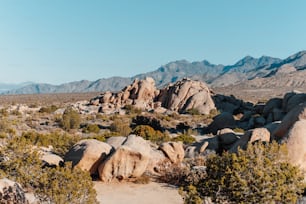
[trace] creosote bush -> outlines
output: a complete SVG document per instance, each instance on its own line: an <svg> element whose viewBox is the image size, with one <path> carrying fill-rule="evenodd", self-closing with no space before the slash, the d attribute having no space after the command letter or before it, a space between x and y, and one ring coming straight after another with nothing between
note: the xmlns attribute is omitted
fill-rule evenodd
<svg viewBox="0 0 306 204"><path fill-rule="evenodd" d="M129 119L121 118L115 118L113 122L110 127L110 130L114 132L116 132L121 135L124 136L128 136L131 132L132 131L130 127L130 121Z"/></svg>
<svg viewBox="0 0 306 204"><path fill-rule="evenodd" d="M50 168L52 167L43 167L43 163L39 158L39 154L29 145L14 143L10 142L7 146L2 148L0 154L1 158L0 163L0 172L1 177L6 177L12 180L19 182L23 187L29 191L34 192L35 196L39 199L41 203L93 203L97 203L96 195L91 178L88 172L84 172L77 168L72 168L71 163L67 163L62 167Z"/></svg>
<svg viewBox="0 0 306 204"><path fill-rule="evenodd" d="M41 113L51 113L55 112L58 108L58 107L54 105L50 105L52 106L41 107L39 111Z"/></svg>
<svg viewBox="0 0 306 204"><path fill-rule="evenodd" d="M181 134L178 136L172 139L172 141L180 141L184 143L185 144L190 144L196 141L194 137L193 137L188 133L191 131L186 131L188 132L183 132L185 133Z"/></svg>
<svg viewBox="0 0 306 204"><path fill-rule="evenodd" d="M192 196L199 196L203 199L207 196L212 198L215 203L296 203L303 192L305 185L302 174L298 168L292 165L287 162L287 150L285 144L281 145L276 143L266 144L257 143L253 145L249 145L246 151L239 150L237 154L232 154L225 152L222 156L214 155L209 156L206 162L206 170L207 176L195 185L196 193L194 188L188 189L190 185L185 185L184 189L187 193L186 200L190 200ZM191 181L189 184L193 184Z"/></svg>
<svg viewBox="0 0 306 204"><path fill-rule="evenodd" d="M82 132L85 133L94 133L98 134L100 131L100 129L98 125L96 124L86 124L86 126L82 128Z"/></svg>
<svg viewBox="0 0 306 204"><path fill-rule="evenodd" d="M26 146L27 145L43 146L47 147L50 145L53 147L55 152L60 155L64 155L69 149L71 147L78 141L80 140L80 137L72 135L66 133L62 133L57 131L46 134L43 134L32 131L28 131L30 132L25 132L19 137L15 137L11 139L9 143L12 144L14 143Z"/></svg>
<svg viewBox="0 0 306 204"><path fill-rule="evenodd" d="M68 131L72 129L78 129L80 125L81 121L81 117L79 113L71 107L68 107L64 112L62 116L61 125L64 130Z"/></svg>
<svg viewBox="0 0 306 204"><path fill-rule="evenodd" d="M132 134L134 134L142 137L147 140L149 140L153 142L162 142L169 141L169 139L170 139L168 135L161 132L152 128L151 126L147 125L138 125L133 129Z"/></svg>

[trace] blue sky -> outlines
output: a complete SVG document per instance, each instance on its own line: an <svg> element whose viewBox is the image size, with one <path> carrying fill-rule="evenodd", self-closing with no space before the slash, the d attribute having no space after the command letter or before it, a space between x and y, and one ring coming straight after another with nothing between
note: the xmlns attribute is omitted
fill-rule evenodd
<svg viewBox="0 0 306 204"><path fill-rule="evenodd" d="M165 0L65 0L0 0L0 82L13 83L28 81L43 82L56 84L83 79L92 80L114 76L132 76L136 74L155 70L160 66L171 61L183 59L190 61L200 61L205 59L215 64L233 64L242 57L249 55L256 57L266 55L283 58L302 50L306 50L306 1L301 0Z"/></svg>

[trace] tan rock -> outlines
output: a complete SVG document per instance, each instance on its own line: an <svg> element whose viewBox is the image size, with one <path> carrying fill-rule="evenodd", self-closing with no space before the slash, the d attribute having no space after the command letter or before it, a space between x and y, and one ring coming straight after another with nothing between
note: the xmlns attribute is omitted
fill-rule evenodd
<svg viewBox="0 0 306 204"><path fill-rule="evenodd" d="M208 127L208 131L214 134L216 134L218 130L220 130L226 128L234 128L236 124L236 122L232 114L227 112L224 112L214 117L213 121Z"/></svg>
<svg viewBox="0 0 306 204"><path fill-rule="evenodd" d="M200 113L205 114L209 114L210 110L215 109L214 103L211 97L211 93L208 87L204 82L192 80L185 78L179 81L174 84L169 84L166 88L161 90L157 100L162 103L162 106L172 111L185 112L190 109L197 109Z"/></svg>
<svg viewBox="0 0 306 204"><path fill-rule="evenodd" d="M293 164L299 166L302 170L306 171L306 147L305 149L306 143L306 120L300 120L295 123L291 129L288 134L288 139L287 144L289 161Z"/></svg>
<svg viewBox="0 0 306 204"><path fill-rule="evenodd" d="M85 171L89 171L92 174L96 174L98 167L103 160L109 155L112 149L112 148L109 144L93 139L86 139L80 141L74 145L73 146L65 156L64 159L66 161L72 161L72 165L80 168Z"/></svg>
<svg viewBox="0 0 306 204"><path fill-rule="evenodd" d="M115 149L117 149L126 141L127 137L121 136L113 136L115 137L111 137L106 140L106 143L110 145Z"/></svg>
<svg viewBox="0 0 306 204"><path fill-rule="evenodd" d="M273 138L274 137L277 139L281 139L287 135L289 131L296 121L304 119L306 119L306 103L302 103L304 104L300 104L293 109L288 113L286 115L276 129L273 134Z"/></svg>
<svg viewBox="0 0 306 204"><path fill-rule="evenodd" d="M130 135L124 143L124 144L117 149L113 154L109 156L107 160L102 163L98 168L99 176L102 181L109 182L114 179L118 179L120 180L129 178L134 177L138 177L142 175L145 171L149 163L150 155L150 144L141 137L138 137L134 135Z"/></svg>
<svg viewBox="0 0 306 204"><path fill-rule="evenodd" d="M254 141L269 142L270 140L270 132L265 128L255 128L255 129L247 131L237 142L233 144L233 145L229 150L229 152L234 153L238 151L238 148L245 149L246 149L248 144L251 143L256 142Z"/></svg>
<svg viewBox="0 0 306 204"><path fill-rule="evenodd" d="M161 149L170 160L172 162L177 164L178 163L182 162L184 158L185 154L182 142L165 142L160 145L159 149Z"/></svg>
<svg viewBox="0 0 306 204"><path fill-rule="evenodd" d="M0 192L1 196L0 199L0 203L29 203L25 195L25 191L22 188L20 184L6 178L2 178L4 179L0 179Z"/></svg>

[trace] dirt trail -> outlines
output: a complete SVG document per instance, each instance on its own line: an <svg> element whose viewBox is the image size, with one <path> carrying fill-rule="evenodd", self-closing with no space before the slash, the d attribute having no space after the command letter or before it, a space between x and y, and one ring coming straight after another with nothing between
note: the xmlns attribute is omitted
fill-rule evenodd
<svg viewBox="0 0 306 204"><path fill-rule="evenodd" d="M110 183L94 182L95 188L97 192L97 198L100 203L107 204L120 204L124 203L133 204L182 204L183 202L182 198L178 193L178 189L169 185L152 182L148 184L121 183Z"/></svg>

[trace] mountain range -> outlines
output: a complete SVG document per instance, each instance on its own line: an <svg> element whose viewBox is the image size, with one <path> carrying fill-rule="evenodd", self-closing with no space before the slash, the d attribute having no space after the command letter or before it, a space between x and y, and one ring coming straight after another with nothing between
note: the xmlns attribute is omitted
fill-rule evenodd
<svg viewBox="0 0 306 204"><path fill-rule="evenodd" d="M205 60L198 62L189 62L185 60L174 61L160 67L154 71L137 75L132 77L118 77L104 78L93 81L89 81L85 80L72 82L59 85L43 84L38 84L32 83L21 87L13 88L7 91L4 91L3 94L26 94L49 93L61 93L86 92L119 91L137 78L142 79L146 77L152 77L155 81L157 87L161 87L169 83L172 83L184 77L188 77L190 78L204 81L212 87L223 87L231 85L236 85L242 83L251 83L259 78L266 78L275 77L277 74L282 73L282 78L286 77L286 73L299 72L306 69L306 51L301 51L284 59L275 58L267 56L263 56L259 58L254 58L250 56L246 56L233 65L212 64ZM290 79L294 81L291 74ZM302 77L298 77L300 81Z"/></svg>

